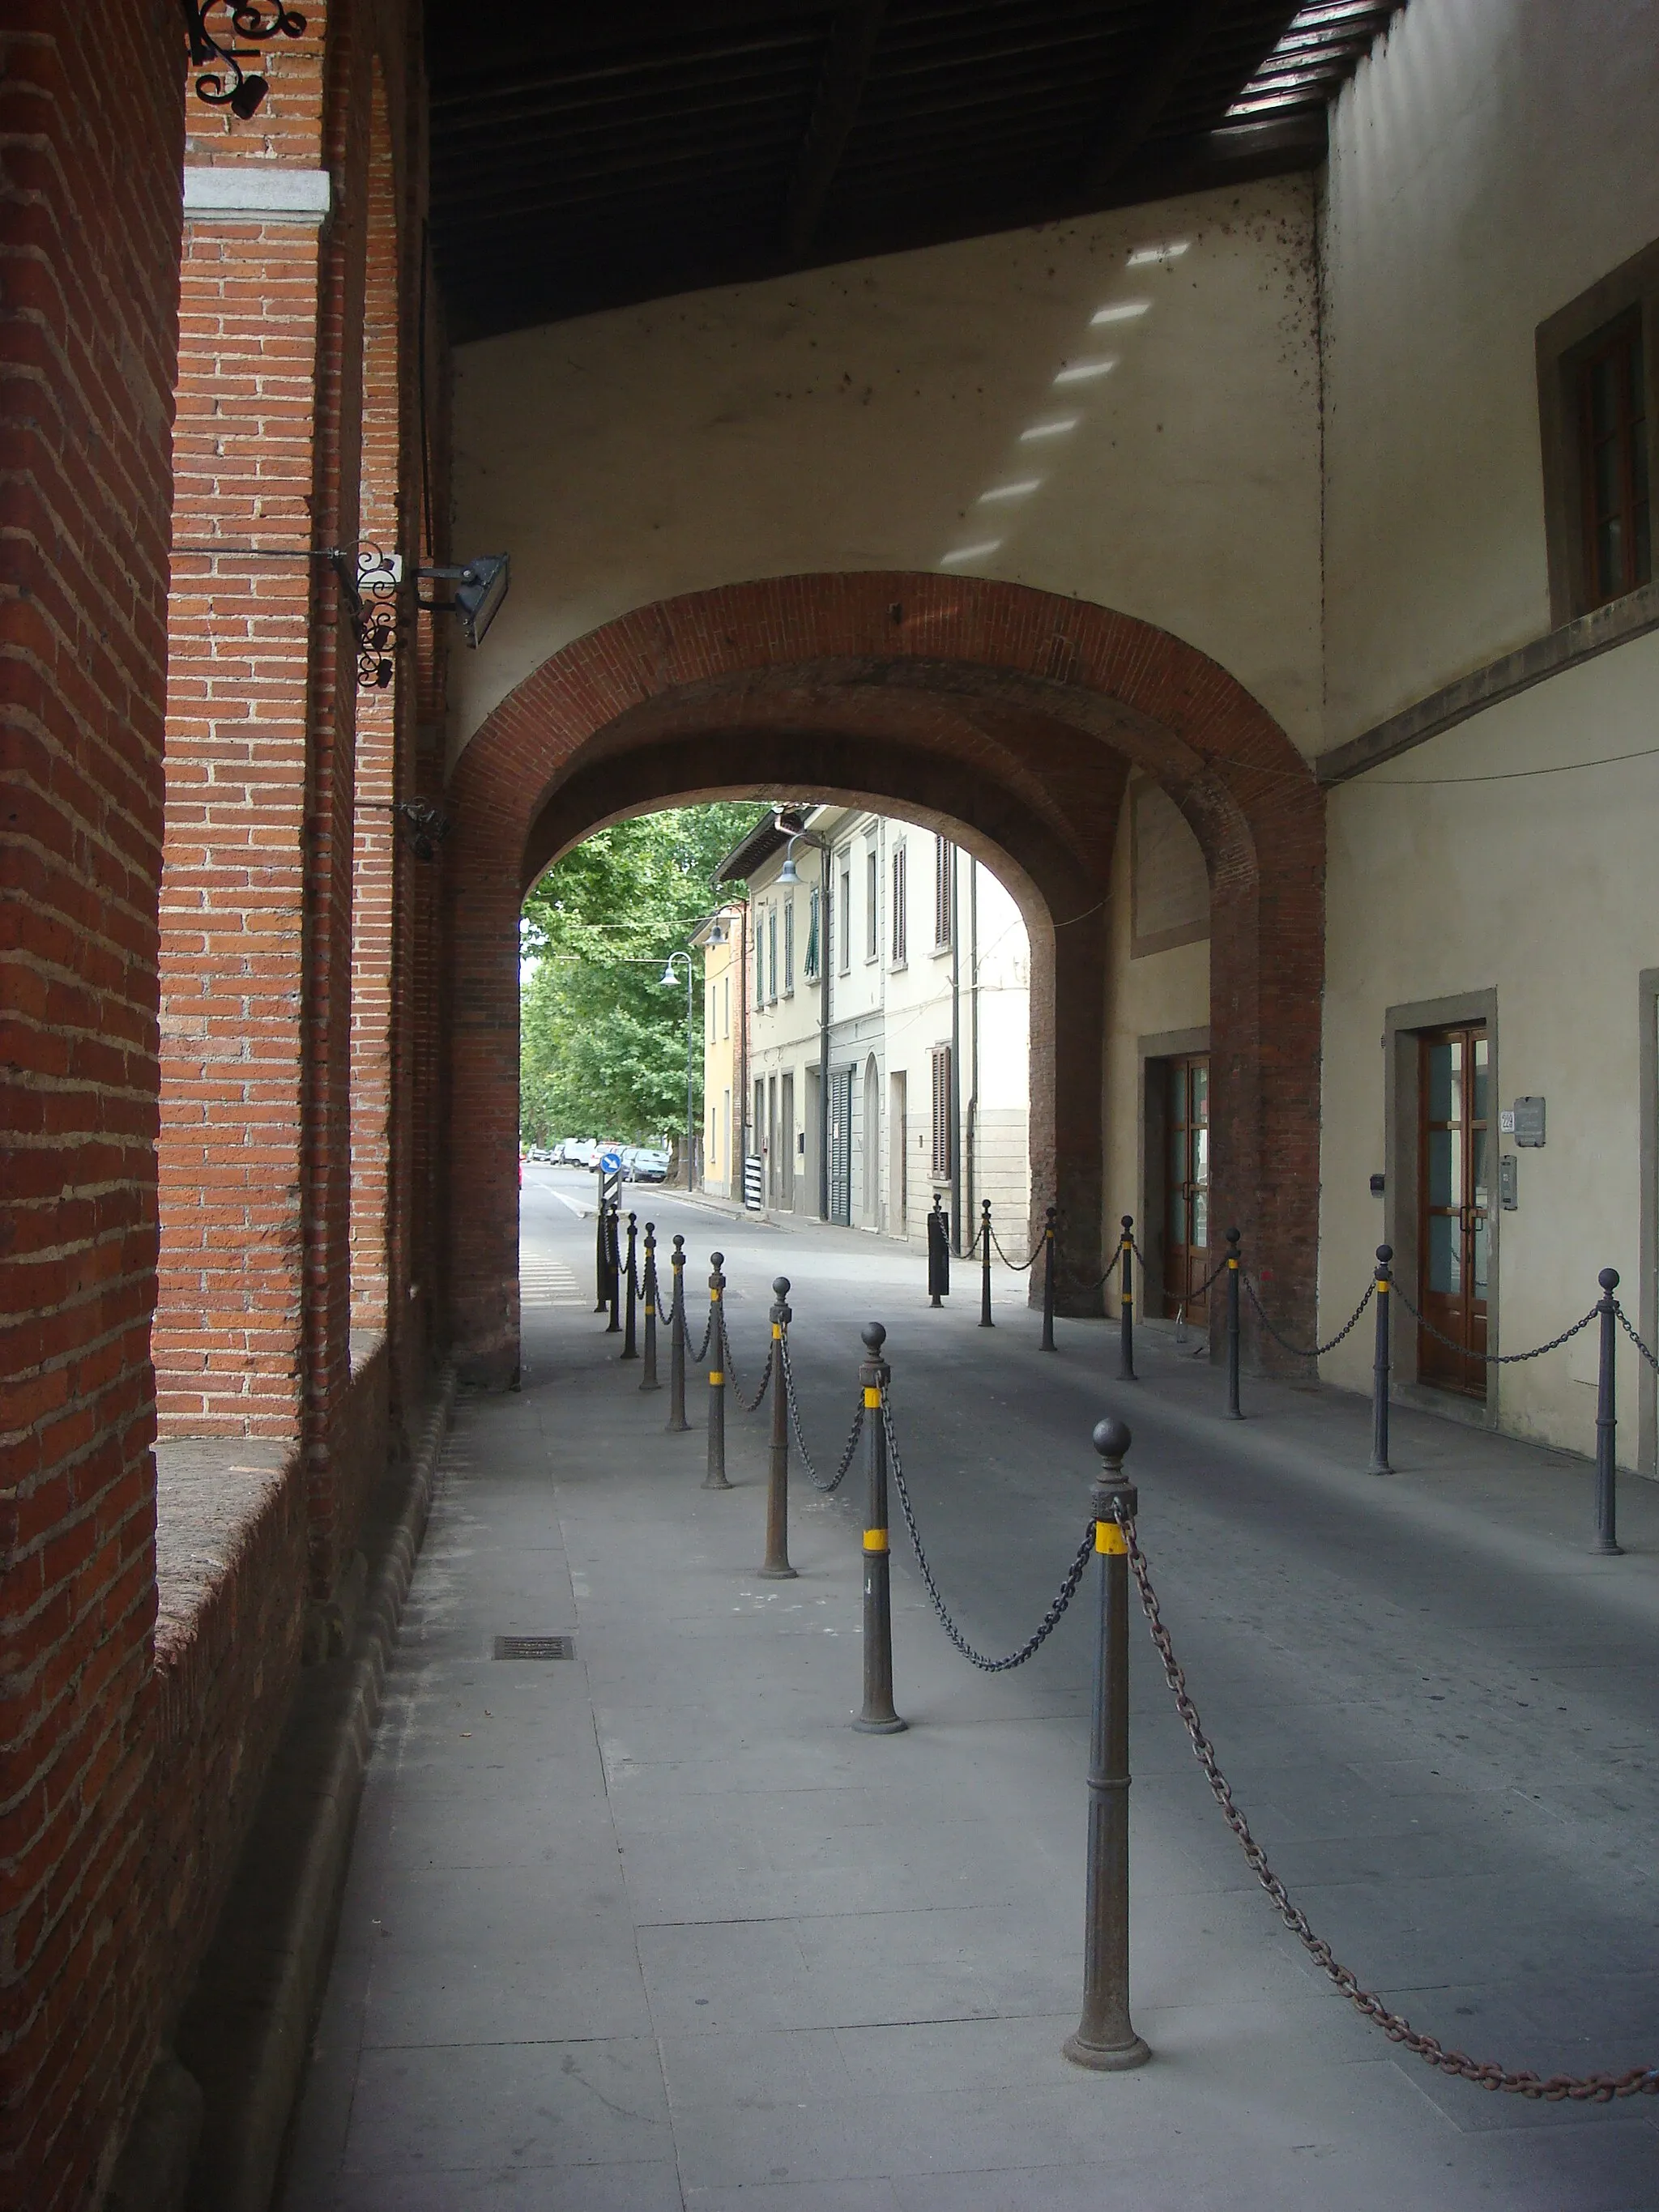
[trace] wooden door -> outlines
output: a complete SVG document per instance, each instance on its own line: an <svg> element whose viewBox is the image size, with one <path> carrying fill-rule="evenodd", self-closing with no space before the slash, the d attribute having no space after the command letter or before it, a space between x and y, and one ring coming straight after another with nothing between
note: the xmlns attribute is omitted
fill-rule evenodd
<svg viewBox="0 0 1659 2212"><path fill-rule="evenodd" d="M1164 1312L1176 1317L1184 1307L1190 1316L1198 1289L1210 1271L1209 1234L1210 1118L1208 1054L1176 1057L1166 1062L1164 1224Z"/></svg>
<svg viewBox="0 0 1659 2212"><path fill-rule="evenodd" d="M1419 1380L1480 1399L1486 1396L1491 1163L1495 1154L1491 1122L1490 1048L1484 1025L1473 1024L1424 1034L1419 1040L1419 1304L1430 1328L1419 1328L1418 1370Z"/></svg>

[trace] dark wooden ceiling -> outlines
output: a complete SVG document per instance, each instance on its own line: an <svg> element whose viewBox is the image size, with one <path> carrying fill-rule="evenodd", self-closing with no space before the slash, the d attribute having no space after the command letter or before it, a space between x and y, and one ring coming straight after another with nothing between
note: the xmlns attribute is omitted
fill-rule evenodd
<svg viewBox="0 0 1659 2212"><path fill-rule="evenodd" d="M456 337L472 337L690 289L985 233L1316 165L1325 154L1327 105L1400 3L1353 0L643 0L527 9L426 0L432 111L432 245Z"/></svg>

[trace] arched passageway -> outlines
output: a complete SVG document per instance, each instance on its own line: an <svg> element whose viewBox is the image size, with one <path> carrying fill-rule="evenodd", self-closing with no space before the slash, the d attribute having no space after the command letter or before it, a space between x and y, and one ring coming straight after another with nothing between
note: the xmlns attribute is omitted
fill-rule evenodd
<svg viewBox="0 0 1659 2212"><path fill-rule="evenodd" d="M473 1381L503 1386L517 1368L518 917L523 890L553 858L606 821L650 805L738 793L789 794L891 807L939 826L993 860L1024 910L1031 937L1032 1206L1056 1203L1067 1226L1063 1301L1078 1308L1101 1263L1105 903L1118 811L1131 766L1160 782L1197 835L1210 876L1213 1185L1218 1216L1241 1223L1293 1327L1312 1327L1316 1248L1319 1021L1322 959L1323 803L1305 764L1267 710L1212 660L1132 617L1016 586L922 574L873 573L784 578L696 594L636 611L556 653L498 706L465 748L453 779L450 1315L459 1366Z"/></svg>

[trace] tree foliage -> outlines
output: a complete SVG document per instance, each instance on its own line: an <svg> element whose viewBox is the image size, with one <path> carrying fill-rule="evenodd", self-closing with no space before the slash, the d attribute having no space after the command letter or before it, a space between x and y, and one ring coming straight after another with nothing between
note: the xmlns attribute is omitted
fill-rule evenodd
<svg viewBox="0 0 1659 2212"><path fill-rule="evenodd" d="M523 908L522 953L534 965L521 990L521 1135L526 1143L546 1144L570 1135L639 1141L684 1130L687 1027L684 963L676 963L673 987L662 981L668 956L686 949L693 929L742 887L715 884L718 862L768 811L757 804L724 802L650 814L599 830L550 868L530 892ZM702 963L694 952L692 996L693 1112L701 1119Z"/></svg>

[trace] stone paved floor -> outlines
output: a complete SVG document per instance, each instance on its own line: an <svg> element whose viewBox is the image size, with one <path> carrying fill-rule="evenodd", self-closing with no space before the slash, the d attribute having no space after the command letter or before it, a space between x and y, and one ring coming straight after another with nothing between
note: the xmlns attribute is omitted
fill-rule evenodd
<svg viewBox="0 0 1659 2212"><path fill-rule="evenodd" d="M845 1725L860 1689L858 1510L794 1492L794 1583L761 1583L764 1419L731 1416L732 1492L702 1492L703 1435L664 1436L665 1399L641 1395L592 1316L586 1178L532 1170L526 1185L526 1362L521 1394L462 1402L369 1775L337 1951L293 2145L284 2212L1028 2212L1501 2207L1507 2212L1648 2212L1659 2203L1659 2100L1541 2107L1479 2092L1399 2053L1331 1991L1273 1917L1204 1789L1143 1636L1134 1644L1133 2004L1156 2061L1127 2077L1079 2074L1060 2055L1078 2010L1089 1650L1079 1616L1018 1674L977 1674L945 1643L896 1532L896 1680L907 1735L867 1739ZM860 1321L889 1323L897 1431L939 1579L976 1642L1007 1649L1039 1619L1085 1518L1091 1423L1109 1407L1133 1426L1143 1536L1210 1733L1278 1869L1345 1959L1442 2040L1546 2071L1659 2061L1659 1785L1651 1759L1659 1655L1659 1495L1631 1480L1620 1496L1624 1559L1592 1559L1584 1465L1416 1415L1398 1416L1395 1478L1364 1478L1368 1409L1343 1397L1254 1386L1245 1425L1220 1423L1214 1370L1152 1337L1137 1387L1101 1381L1115 1364L1100 1325L1061 1323L1059 1356L1045 1358L1013 1285L988 1338L961 1282L957 1311L927 1311L916 1256L849 1233L745 1225L654 1193L641 1201L698 1255L725 1246L738 1373L758 1371L770 1276L794 1278L796 1363L815 1455L833 1456L851 1417ZM574 1632L575 1662L492 1662L495 1634Z"/></svg>

